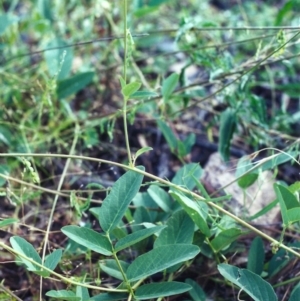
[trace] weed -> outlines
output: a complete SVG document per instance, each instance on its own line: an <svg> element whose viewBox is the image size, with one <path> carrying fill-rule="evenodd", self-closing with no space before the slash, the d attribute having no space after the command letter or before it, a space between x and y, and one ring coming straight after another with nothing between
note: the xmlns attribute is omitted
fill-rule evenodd
<svg viewBox="0 0 300 301"><path fill-rule="evenodd" d="M298 168L299 144L298 62L299 38L295 1L287 1L285 5L260 3L260 8L252 1L239 1L231 7L221 1L184 2L163 0L139 1L53 1L34 1L1 1L0 28L1 50L0 173L1 197L4 203L0 224L6 237L0 243L3 280L0 285L1 298L40 300L166 300L170 295L195 300L241 300L249 296L254 300L299 300L298 272L299 244L297 240L300 218L299 181L282 171L282 165L290 170ZM249 191L265 171L272 171L275 184L268 189L274 192L275 198L254 213L248 209ZM208 158L207 152L218 151L225 163L217 167L225 175L231 168L233 154L238 154L237 162L225 185L215 186L204 178L208 171L215 178L222 177L215 171L202 169ZM234 184L244 197L237 203L225 190ZM279 219L264 222L272 208L280 208L282 226ZM15 263L13 282L7 267L10 260ZM21 290L21 281L28 288L24 294ZM261 201L254 197L250 203Z"/></svg>

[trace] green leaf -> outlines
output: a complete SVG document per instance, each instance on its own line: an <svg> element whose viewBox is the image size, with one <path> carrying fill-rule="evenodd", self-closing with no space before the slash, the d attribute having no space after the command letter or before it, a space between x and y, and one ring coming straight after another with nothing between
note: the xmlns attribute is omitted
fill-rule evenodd
<svg viewBox="0 0 300 301"><path fill-rule="evenodd" d="M299 208L294 208L287 210L287 212L288 220L290 224L300 221L300 208L298 207Z"/></svg>
<svg viewBox="0 0 300 301"><path fill-rule="evenodd" d="M122 76L119 77L119 78L122 90L126 85L126 83Z"/></svg>
<svg viewBox="0 0 300 301"><path fill-rule="evenodd" d="M62 255L62 251L61 249L57 249L46 257L44 265L49 269L52 270L54 270L61 259ZM50 276L50 271L49 274Z"/></svg>
<svg viewBox="0 0 300 301"><path fill-rule="evenodd" d="M133 93L132 92L131 97L134 99L148 99L152 98L157 97L160 95L154 92L148 91L138 91Z"/></svg>
<svg viewBox="0 0 300 301"><path fill-rule="evenodd" d="M210 231L207 225L205 216L204 215L201 211L199 204L198 204L179 192L170 192L170 193L180 204L194 222L198 227L200 231L208 237L210 237Z"/></svg>
<svg viewBox="0 0 300 301"><path fill-rule="evenodd" d="M245 173L249 171L253 166L253 164L248 158L248 156L245 156L240 159L238 163L237 169L235 175L237 179L238 177L238 184L241 188L245 189L252 185L257 179L258 177L258 171L256 170L246 174ZM243 176L244 173L245 175Z"/></svg>
<svg viewBox="0 0 300 301"><path fill-rule="evenodd" d="M239 287L245 292L252 298L256 301L277 301L278 299L271 285L260 277L252 272L245 269L240 269L234 266L226 264L219 264L218 269L222 276L233 283Z"/></svg>
<svg viewBox="0 0 300 301"><path fill-rule="evenodd" d="M175 245L167 245L158 247L136 258L131 264L128 268L126 273L128 281L135 281L140 279L145 278L156 273L164 270L178 263L184 262L193 258L197 255L200 251L199 247L193 245L187 244L177 244Z"/></svg>
<svg viewBox="0 0 300 301"><path fill-rule="evenodd" d="M133 82L128 84L123 87L122 88L122 93L126 101L127 100L128 100L133 93L137 92L140 88L141 87L141 83L139 82Z"/></svg>
<svg viewBox="0 0 300 301"><path fill-rule="evenodd" d="M100 139L99 141L99 136L98 129L97 129L94 127L88 127L88 124L83 131L81 133L81 139L83 139L84 145L85 147L90 148L94 146L99 145Z"/></svg>
<svg viewBox="0 0 300 301"><path fill-rule="evenodd" d="M10 13L6 13L8 14L1 14L0 17L0 36L2 35L9 26L16 22L18 22L19 18Z"/></svg>
<svg viewBox="0 0 300 301"><path fill-rule="evenodd" d="M286 94L290 97L298 97L300 92L299 84L298 86L297 83L286 83L288 84L276 85L277 90ZM299 117L299 112L297 109L294 114L291 116L295 117ZM279 43L277 44L281 44L281 45L283 44ZM283 32L281 31L280 31L281 33ZM276 36L278 37L278 35ZM278 40L278 38L276 39Z"/></svg>
<svg viewBox="0 0 300 301"><path fill-rule="evenodd" d="M2 228L12 224L19 221L18 219L12 218L9 218L5 219L1 221L0 222L0 228Z"/></svg>
<svg viewBox="0 0 300 301"><path fill-rule="evenodd" d="M130 234L121 239L116 243L115 247L115 251L117 252L135 244L140 241L143 240L148 237L159 231L160 231L166 227L167 226L157 226L149 228L140 230Z"/></svg>
<svg viewBox="0 0 300 301"><path fill-rule="evenodd" d="M293 194L300 191L300 181L297 181L295 182L289 186L289 191L293 193Z"/></svg>
<svg viewBox="0 0 300 301"><path fill-rule="evenodd" d="M18 137L14 137L11 130L6 126L2 125L0 125L0 142L6 144L4 145L11 146L14 142L13 137L18 139ZM1 173L3 173L7 175L9 174L10 169L8 165L1 164ZM3 178L4 183L6 182L5 178L4 180ZM1 187L3 185L2 183Z"/></svg>
<svg viewBox="0 0 300 301"><path fill-rule="evenodd" d="M167 192L160 187L156 185L150 185L150 186L147 191L148 193L154 201L160 208L166 212L171 212L172 210L172 204L169 196Z"/></svg>
<svg viewBox="0 0 300 301"><path fill-rule="evenodd" d="M196 178L196 177L192 175L192 179L193 179L196 186L200 193L200 195L201 195L207 200L211 200L211 199L208 193L203 185L200 181L200 180Z"/></svg>
<svg viewBox="0 0 300 301"><path fill-rule="evenodd" d="M142 223L147 222L151 222L152 218L151 220L150 211L143 207L137 207L135 211L134 212L134 222L131 226L133 232L144 229L143 228Z"/></svg>
<svg viewBox="0 0 300 301"><path fill-rule="evenodd" d="M72 190L70 194L70 202L71 208L74 208L75 213L79 219L82 215L88 208L89 210L90 202L90 197L84 200L80 199L77 195L77 191L73 190Z"/></svg>
<svg viewBox="0 0 300 301"><path fill-rule="evenodd" d="M138 192L136 196L135 196L133 200L133 204L137 207L148 208L158 209L159 208L158 206L153 200L147 192ZM139 209L141 208L136 208Z"/></svg>
<svg viewBox="0 0 300 301"><path fill-rule="evenodd" d="M154 12L158 9L158 6L148 7L150 6L146 6L144 7L139 9L134 12L134 16L137 18L140 18L145 16L146 15L150 14Z"/></svg>
<svg viewBox="0 0 300 301"><path fill-rule="evenodd" d="M112 231L116 227L117 227L129 205L133 198L138 192L143 179L143 175L133 171L128 171L115 182L109 194L105 199L100 209L99 218L99 222L103 231L108 232ZM144 170L144 167L139 166L137 169Z"/></svg>
<svg viewBox="0 0 300 301"><path fill-rule="evenodd" d="M46 296L48 296L57 299L61 300L74 301L81 301L81 298L76 296L74 292L65 290L61 290L57 291L52 290L48 292L47 291Z"/></svg>
<svg viewBox="0 0 300 301"><path fill-rule="evenodd" d="M139 8L146 6L151 6L149 7L158 6L166 2L171 1L169 0L150 0L148 1L137 1L137 3L135 5Z"/></svg>
<svg viewBox="0 0 300 301"><path fill-rule="evenodd" d="M108 259L104 260L99 261L99 265L101 269L102 270L109 275L115 278L123 281L124 280L121 272L119 267L117 263L114 259ZM121 265L124 272L126 272L127 269L129 265L129 263L123 261L119 261L119 262Z"/></svg>
<svg viewBox="0 0 300 301"><path fill-rule="evenodd" d="M179 144L182 144L183 146L182 150L179 150L179 154L182 158L183 157L189 154L196 141L196 135L194 133L190 133L182 142L180 141L179 140Z"/></svg>
<svg viewBox="0 0 300 301"><path fill-rule="evenodd" d="M167 2L170 0L151 0L149 1L135 1L134 4L134 13L135 17L139 18L143 17L148 14L150 14L154 12L158 9L159 5L165 2ZM148 38L146 39L151 41L154 40L148 37Z"/></svg>
<svg viewBox="0 0 300 301"><path fill-rule="evenodd" d="M94 296L93 297L88 300L90 301L115 301L128 299L128 294L124 293L101 293L101 294Z"/></svg>
<svg viewBox="0 0 300 301"><path fill-rule="evenodd" d="M289 219L288 218L286 204L285 204L283 196L282 197L281 192L278 187L277 184L274 184L274 189L278 200L280 205L282 218L283 222L283 224L287 227L289 223Z"/></svg>
<svg viewBox="0 0 300 301"><path fill-rule="evenodd" d="M177 146L177 139L172 130L169 126L168 124L161 120L157 119L157 121L156 121L159 128L167 142L167 143L171 150L171 152L174 152L176 150Z"/></svg>
<svg viewBox="0 0 300 301"><path fill-rule="evenodd" d="M58 80L62 80L69 76L72 65L73 57L73 50L72 48L68 48L64 49L63 47L68 45L66 42L61 39L57 38L58 39L54 39L47 44L45 48L57 48L50 51L46 51L44 54L50 76L52 77L56 76Z"/></svg>
<svg viewBox="0 0 300 301"><path fill-rule="evenodd" d="M71 239L77 243L88 248L89 249L101 254L108 256L112 255L112 247L108 238L105 236L93 230L88 228L71 225L72 226L66 226L61 229L62 232Z"/></svg>
<svg viewBox="0 0 300 301"><path fill-rule="evenodd" d="M128 207L127 210L125 212L124 216L126 219L126 220L129 224L133 222L134 221L131 210ZM121 221L118 227L120 228L121 227L126 228L123 221L121 219ZM126 236L128 233L127 231ZM126 230L125 228L124 232Z"/></svg>
<svg viewBox="0 0 300 301"><path fill-rule="evenodd" d="M291 152L285 153L281 153L277 155L274 157L272 157L260 166L261 170L263 171L273 169L279 165L292 160L292 158L293 158L297 157L299 153L297 151L293 151Z"/></svg>
<svg viewBox="0 0 300 301"><path fill-rule="evenodd" d="M81 301L88 301L90 298L89 292L87 288L85 287L83 287L78 285L77 287L76 285L76 296L79 297Z"/></svg>
<svg viewBox="0 0 300 301"><path fill-rule="evenodd" d="M146 192L138 192L136 196L134 198L132 202L133 202L134 206L138 207L147 208L156 209L160 208L158 206L153 200L150 195ZM151 210L152 212L147 211L149 212L147 213L153 213L153 210ZM157 213L157 212L154 212L156 217ZM150 220L146 220L150 222L152 221ZM155 221L155 219L151 220L154 221ZM139 209L141 208L136 208Z"/></svg>
<svg viewBox="0 0 300 301"><path fill-rule="evenodd" d="M218 150L223 160L226 162L229 160L230 152L230 143L234 133L236 126L236 112L235 110L231 108L227 108L226 110L221 113L220 125L219 136L219 141Z"/></svg>
<svg viewBox="0 0 300 301"><path fill-rule="evenodd" d="M299 301L300 299L300 284L299 284L295 286L292 292L288 301Z"/></svg>
<svg viewBox="0 0 300 301"><path fill-rule="evenodd" d="M256 237L252 242L250 248L248 256L247 269L252 272L258 275L261 275L263 268L265 256L265 252L263 242L261 238L262 237Z"/></svg>
<svg viewBox="0 0 300 301"><path fill-rule="evenodd" d="M270 203L264 207L258 212L252 216L251 215L250 220L254 220L259 217L264 215L277 205L278 201L276 198L275 200Z"/></svg>
<svg viewBox="0 0 300 301"><path fill-rule="evenodd" d="M14 236L10 238L10 242L14 250L21 254L26 256L31 259L40 264L42 264L42 261L39 255L32 245L24 239L20 237L16 236ZM19 257L19 260L26 266L27 270L34 272L40 271L42 269L41 268L21 257Z"/></svg>
<svg viewBox="0 0 300 301"><path fill-rule="evenodd" d="M193 222L186 212L181 209L176 212L168 219L167 224L167 228L161 231L160 235L155 241L154 248L165 245L184 244L192 244L194 233L195 227ZM179 263L167 269L166 273L173 273L181 267L182 263Z"/></svg>
<svg viewBox="0 0 300 301"><path fill-rule="evenodd" d="M283 199L287 210L300 207L300 205L295 195L291 192L290 191L287 187L278 184L274 184L276 185L276 187L280 193L280 195Z"/></svg>
<svg viewBox="0 0 300 301"><path fill-rule="evenodd" d="M139 158L138 157L146 152L153 150L153 148L151 147L144 147L140 149L135 153L135 159Z"/></svg>
<svg viewBox="0 0 300 301"><path fill-rule="evenodd" d="M100 207L93 207L88 210L95 218L97 218L99 217L100 210Z"/></svg>
<svg viewBox="0 0 300 301"><path fill-rule="evenodd" d="M297 210L295 211L296 210L289 211L292 209L300 209L300 207L299 203L294 195L289 190L289 189L283 186L278 184L274 184L274 189L278 200L280 205L282 218L283 222L286 227L290 224L294 222L295 215L295 212L297 215Z"/></svg>
<svg viewBox="0 0 300 301"><path fill-rule="evenodd" d="M189 291L191 288L191 286L187 284L179 282L170 282L152 283L143 285L137 288L137 289L135 293L135 297L139 300L148 300L154 298L165 297L180 294Z"/></svg>
<svg viewBox="0 0 300 301"><path fill-rule="evenodd" d="M192 288L189 292L189 294L193 300L194 301L206 301L206 295L202 288L200 287L198 283L193 280L188 278L184 281L192 287Z"/></svg>
<svg viewBox="0 0 300 301"><path fill-rule="evenodd" d="M193 240L194 232L195 225L191 219L185 211L181 209L173 214L167 221L167 228L161 231L159 237L155 240L154 247L155 248L166 245L183 244L191 244ZM181 267L180 263L176 265L171 267L167 271L167 273L171 273L176 271Z"/></svg>
<svg viewBox="0 0 300 301"><path fill-rule="evenodd" d="M203 172L202 168L196 163L188 163L190 164L185 164L182 168L177 171L174 177L171 182L178 185L183 186L189 190L193 190L195 188L196 184L194 178L199 179L200 179L201 176Z"/></svg>
<svg viewBox="0 0 300 301"><path fill-rule="evenodd" d="M44 18L50 21L51 22L53 21L52 12L51 7L52 9L53 4L49 1L51 0L38 0L38 3L37 3L40 15Z"/></svg>
<svg viewBox="0 0 300 301"><path fill-rule="evenodd" d="M80 73L74 76L64 80L60 81L57 85L57 95L59 99L65 98L71 95L76 93L84 88L89 84L91 83L95 74L95 72L87 72L83 73Z"/></svg>
<svg viewBox="0 0 300 301"><path fill-rule="evenodd" d="M175 89L178 83L179 77L179 75L175 73L172 73L168 78L164 79L163 83L162 84L162 95L165 101L169 100L168 99L171 95Z"/></svg>
<svg viewBox="0 0 300 301"><path fill-rule="evenodd" d="M221 219L219 221L214 230L215 234L215 236L219 235L221 233L226 229L238 228L237 227L237 225L234 219L229 216L225 215L223 215Z"/></svg>
<svg viewBox="0 0 300 301"><path fill-rule="evenodd" d="M114 228L115 229L111 231L112 237L114 237L118 240L123 238L127 236L128 234L128 232L125 226L126 225L121 225L122 221L121 221L120 225L118 227Z"/></svg>
<svg viewBox="0 0 300 301"><path fill-rule="evenodd" d="M216 252L218 252L225 248L238 238L241 234L243 232L239 229L235 228L230 228L232 229L227 229L220 232L211 242L211 244L213 248Z"/></svg>
<svg viewBox="0 0 300 301"><path fill-rule="evenodd" d="M169 219L167 223L167 228L163 229L154 244L155 248L163 245L183 243L186 244L191 244L193 240L194 230L194 223L188 215L183 209L174 213Z"/></svg>
<svg viewBox="0 0 300 301"><path fill-rule="evenodd" d="M249 115L251 115L251 119L255 122L259 123L262 126L267 125L269 122L267 116L267 107L266 103L263 98L253 94L248 94L249 98L249 103L250 107L248 108L247 109ZM248 84L249 83L249 79L251 79L251 75L250 78L248 75L247 80Z"/></svg>
<svg viewBox="0 0 300 301"><path fill-rule="evenodd" d="M275 26L279 26L282 25L282 21L283 21L285 16L290 12L292 12L293 8L297 8L293 6L298 3L296 2L298 1L291 0L293 1L289 0L291 1L286 1L286 2L279 10L278 8L277 15L275 21Z"/></svg>
<svg viewBox="0 0 300 301"><path fill-rule="evenodd" d="M178 157L182 158L187 154L186 149L186 145L184 144L185 143L179 140L177 140L177 151Z"/></svg>

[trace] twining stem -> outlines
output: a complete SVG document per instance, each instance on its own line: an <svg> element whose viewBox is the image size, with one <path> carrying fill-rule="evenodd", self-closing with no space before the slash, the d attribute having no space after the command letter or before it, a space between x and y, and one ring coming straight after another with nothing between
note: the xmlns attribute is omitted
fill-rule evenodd
<svg viewBox="0 0 300 301"><path fill-rule="evenodd" d="M52 275L62 280L62 281L71 285L85 287L90 289L108 292L118 292L122 293L123 292L127 292L127 290L125 289L121 289L111 288L101 287L84 283L82 282L75 281L74 278L66 277L56 272L33 260L32 258L28 257L22 253L19 252L0 241L0 247L7 250L13 254L26 260L32 263L42 269L48 272Z"/></svg>
<svg viewBox="0 0 300 301"><path fill-rule="evenodd" d="M124 42L124 57L123 74L123 78L125 82L126 85L127 81L127 0L124 0L123 3L123 9L124 27L124 38L123 36Z"/></svg>
<svg viewBox="0 0 300 301"><path fill-rule="evenodd" d="M129 140L128 134L127 121L127 100L124 99L123 106L123 119L124 129L125 139L126 147L128 158L129 166L133 167L134 166L133 161L131 154Z"/></svg>
<svg viewBox="0 0 300 301"><path fill-rule="evenodd" d="M11 301L12 300L22 301L22 299L21 299L12 292L2 284L2 282L1 280L0 287L0 291L4 291L4 292L12 297ZM4 283L4 280L3 281Z"/></svg>
<svg viewBox="0 0 300 301"><path fill-rule="evenodd" d="M127 0L124 0L123 5L124 25L124 53L123 74L123 79L126 86L127 83L127 79L128 49L128 42L127 38L128 34L127 21ZM128 158L129 166L133 167L133 162L130 149L128 133L127 122L127 103L128 99L124 95L123 97L123 118L124 130L126 147Z"/></svg>
<svg viewBox="0 0 300 301"><path fill-rule="evenodd" d="M43 249L42 256L42 264L44 264L49 235L51 229L52 221L55 211L59 195L57 194L56 193L53 203L46 231L45 236ZM70 161L71 163L71 159L70 156L67 160L62 174L58 185L57 190L60 191L62 186L69 167ZM76 122L75 126L74 137L72 145L70 151L70 155L74 153L76 145L78 140L79 134L79 126L77 122ZM40 286L40 300L42 301L42 290L43 278L41 275Z"/></svg>

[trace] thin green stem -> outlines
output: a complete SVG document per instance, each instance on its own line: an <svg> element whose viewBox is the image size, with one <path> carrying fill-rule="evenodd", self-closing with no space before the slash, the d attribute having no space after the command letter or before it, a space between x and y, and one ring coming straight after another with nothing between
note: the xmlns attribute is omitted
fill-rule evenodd
<svg viewBox="0 0 300 301"><path fill-rule="evenodd" d="M236 31L259 31L264 30L262 31L271 30L295 30L300 30L300 26L265 26L257 27L246 26L242 27L194 27L189 30L192 31L231 31L229 30ZM170 29L158 30L149 31L147 32L149 35L154 34L159 34L174 33L178 32L178 28L168 28Z"/></svg>
<svg viewBox="0 0 300 301"><path fill-rule="evenodd" d="M127 0L124 0L123 3L123 9L124 27L124 57L123 74L123 78L125 82L126 85L127 81Z"/></svg>
<svg viewBox="0 0 300 301"><path fill-rule="evenodd" d="M124 281L127 288L128 288L129 294L128 300L129 300L134 296L134 292L132 287L130 283L127 278L127 277L124 271L115 251L109 235L107 233L107 237L110 242L111 245L113 250L112 255L114 258L122 275Z"/></svg>
<svg viewBox="0 0 300 301"><path fill-rule="evenodd" d="M123 4L123 8L124 28L124 52L123 73L123 79L126 86L127 83L127 75L128 55L128 35L127 30L128 32L127 23L127 0L124 0ZM127 102L128 100L124 94L123 99L123 116L124 130L126 147L128 158L128 162L129 166L133 167L133 162L130 149L129 139L128 135L127 116Z"/></svg>
<svg viewBox="0 0 300 301"><path fill-rule="evenodd" d="M126 275L119 260L115 251L109 235L108 233L107 235L106 235L111 245L113 251L112 254L115 260L122 275L124 281L126 285L129 290L130 294L133 295L134 293L129 281L128 280Z"/></svg>
<svg viewBox="0 0 300 301"><path fill-rule="evenodd" d="M65 283L67 283L71 285L84 287L100 291L111 292L127 292L127 290L125 289L108 288L85 284L86 283L78 282L76 281L71 278L62 276L62 275L44 266L44 265L34 261L32 258L28 257L22 253L17 252L17 251L0 241L0 247L1 247L7 250L13 254L26 260L32 263L42 269L48 272L52 275L60 279Z"/></svg>
<svg viewBox="0 0 300 301"><path fill-rule="evenodd" d="M12 292L2 284L2 281L0 284L0 291L4 291L4 292L12 297L11 301L12 300L14 300L14 299L18 301L22 301L22 299L21 299Z"/></svg>
<svg viewBox="0 0 300 301"><path fill-rule="evenodd" d="M300 276L296 276L298 277L295 277L291 279L286 280L273 285L273 287L274 289L278 287L282 286L296 282L298 283L300 279Z"/></svg>
<svg viewBox="0 0 300 301"><path fill-rule="evenodd" d="M123 108L123 115L124 131L125 137L126 147L128 158L129 166L133 167L133 162L131 154L129 140L127 124L127 100L124 99Z"/></svg>
<svg viewBox="0 0 300 301"><path fill-rule="evenodd" d="M132 286L133 291L134 290L138 287L144 282L145 278L143 278L139 280Z"/></svg>
<svg viewBox="0 0 300 301"><path fill-rule="evenodd" d="M59 195L57 194L56 193L53 203L46 231L45 236L43 249L42 256L42 264L44 264L47 246L53 218L55 212L58 199ZM60 191L61 189L71 161L70 156L67 160L60 179L57 190ZM70 155L74 153L76 145L78 140L79 134L79 126L77 122L76 122L73 142L70 151ZM41 275L40 286L40 300L42 301L42 290L43 278Z"/></svg>
<svg viewBox="0 0 300 301"><path fill-rule="evenodd" d="M117 256L115 252L113 252L113 256L118 266L123 278L126 285L129 291L129 294L132 296L134 296L134 293L132 287L129 282L123 269Z"/></svg>

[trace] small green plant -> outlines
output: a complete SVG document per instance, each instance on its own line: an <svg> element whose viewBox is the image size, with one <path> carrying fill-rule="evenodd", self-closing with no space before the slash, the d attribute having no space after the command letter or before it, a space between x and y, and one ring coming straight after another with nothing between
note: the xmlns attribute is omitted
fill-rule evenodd
<svg viewBox="0 0 300 301"><path fill-rule="evenodd" d="M146 194L139 192L145 172L143 167L132 168L117 180L100 208L96 207L89 210L99 219L101 232L96 232L88 227L66 226L62 228L62 232L74 242L100 255L99 269L119 281L117 287L108 289L100 285L96 287L91 285L74 281L60 275L53 271L62 257L62 250L58 249L47 256L44 264L32 245L22 238L16 236L10 239L13 249L1 244L4 248L9 249L18 256L19 260L29 271L45 277L53 275L77 287L76 292L63 290L59 291L50 291L45 294L55 299L72 300L98 300L102 298L114 298L114 300L145 300L165 296L169 296L191 291L192 287L187 277L184 282L175 281L189 266L191 261L195 260L200 251L208 256L215 256L218 262L226 255L232 244L244 233L237 222L252 230L272 243L274 247L290 254L285 264L292 260L292 256L300 256L294 249L296 245L287 246L282 241L277 241L221 208L215 202L221 199L210 199L203 202L203 198L191 191L196 186L201 188L201 184L196 180L201 174L201 169L194 163L181 168L171 182L160 179L156 179L163 184L169 186L170 190L169 196L165 191L155 184L150 185ZM256 256L257 252L263 252L263 246L261 240L255 239L249 253L247 269L243 269L227 264L219 264L218 269L223 276L241 288L241 293L245 292L255 300L277 300L272 286L260 276L264 268L264 258ZM294 201L294 195L286 188L279 186L274 186L280 203L289 210L282 210L287 227L300 220L299 215L292 214L299 206ZM140 243L151 238L153 234L157 236L150 250L145 252L130 263L122 259L124 250L136 247L141 248ZM137 206L131 226L132 233L128 233L128 229L122 222L124 216L130 217L127 212L131 200ZM269 264L269 277L278 272L275 268L274 264L280 253L276 251ZM146 206L150 206L156 211L146 219L138 218ZM100 295L90 297L87 288L91 288L103 291ZM147 283L153 275L161 272L160 281ZM295 290L289 300L293 300L299 291ZM223 216L213 213L212 209L226 214ZM161 219L165 220L164 225L156 225ZM2 226L7 226L15 220L7 221ZM293 186L293 191L299 191L297 187ZM283 193L290 196L282 198ZM159 208L163 211L158 216Z"/></svg>
<svg viewBox="0 0 300 301"><path fill-rule="evenodd" d="M234 182L243 193L256 182L262 172L272 169L275 178L281 164L298 164L299 140L297 136L299 117L297 69L299 27L284 26L287 20L297 24L296 1L288 1L281 7L264 3L258 8L252 1L244 1L222 13L208 1L192 1L184 9L180 1L157 0L145 1L72 1L68 4L51 0L23 1L1 2L0 25L0 73L1 77L0 144L0 201L4 203L0 229L12 233L9 239L1 241L1 268L7 257L26 269L30 288L40 277L39 299L79 301L124 300L162 300L172 298L200 301L211 299L272 301L281 299L284 290L285 300L295 301L300 299L299 279L296 261L300 258L298 238L300 217L299 182L276 181L273 187L276 197L266 206L251 216L240 217L231 211L230 195L219 193L227 187L218 187L208 193L204 185L202 167L197 163L189 163L195 148L201 153L205 147L201 140L204 133L211 147L219 152L225 162L231 161L232 147L243 148L248 155L242 157L236 167ZM267 232L255 223L256 218L266 217L266 213L276 206L280 208L282 223L275 224L276 232ZM0 299L18 300L19 288L10 289L6 279L0 283ZM165 168L175 157L169 178L160 178L154 175L156 168ZM169 147L173 158L163 159L160 142ZM104 177L99 170L102 165L110 166ZM28 235L27 227L40 235ZM292 265L291 273L282 275ZM263 147L265 152L256 151Z"/></svg>

